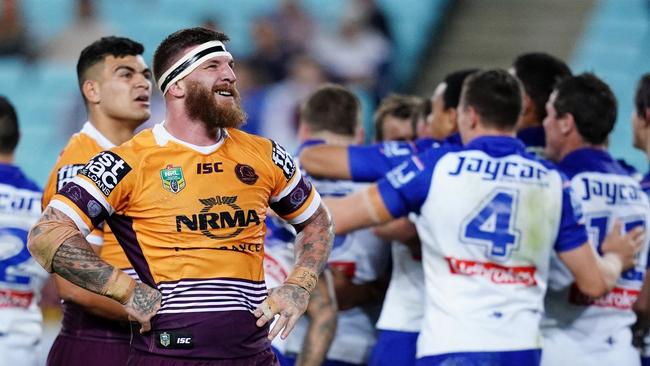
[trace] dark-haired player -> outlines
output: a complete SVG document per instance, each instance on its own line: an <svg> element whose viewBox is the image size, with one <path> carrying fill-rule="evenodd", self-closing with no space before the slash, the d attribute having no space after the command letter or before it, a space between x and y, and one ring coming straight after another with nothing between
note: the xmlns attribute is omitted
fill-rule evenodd
<svg viewBox="0 0 650 366"><path fill-rule="evenodd" d="M393 141L387 141L369 146L350 146L346 147L330 145L317 146L304 149L300 155L301 165L306 171L314 176L319 176L342 179L350 179L362 182L373 182L380 178L390 170L409 157L432 147L437 147L443 144L460 144L460 140L457 134L457 107L463 80L477 69L468 69L451 73L439 84L432 98L432 118L430 125L419 131L432 134L418 137L415 142ZM412 108L412 112L418 110Z"/></svg>
<svg viewBox="0 0 650 366"><path fill-rule="evenodd" d="M127 38L110 36L99 39L81 51L77 64L78 84L88 112L88 120L80 131L71 137L51 172L44 192L42 206L47 207L54 195L77 174L90 158L102 151L120 145L132 137L136 128L150 117L149 103L152 85L151 72L142 56L144 49L140 43ZM55 280L60 296L63 300L63 314L62 327L48 355L48 365L91 364L95 366L125 364L128 356L130 336L127 314L119 302L93 293L71 283L60 276L54 275ZM86 238L95 252L99 253L102 259L137 279L137 277L119 244L108 226L100 224Z"/></svg>
<svg viewBox="0 0 650 366"><path fill-rule="evenodd" d="M545 135L542 123L546 115L546 104L555 85L563 79L571 76L571 70L565 62L547 53L533 52L519 55L512 64L511 71L522 83L524 90L524 99L522 116L517 125L517 138L523 141L529 151L539 155L543 152L545 144Z"/></svg>
<svg viewBox="0 0 650 366"><path fill-rule="evenodd" d="M20 133L17 115L13 106L7 98L0 96L0 352L3 364L14 365L37 366L39 361L42 333L42 316L39 304L42 289L48 275L29 254L27 247L27 232L37 220L40 212L39 202L41 198L40 188L24 174L14 161L14 152L20 137Z"/></svg>
<svg viewBox="0 0 650 366"><path fill-rule="evenodd" d="M638 82L635 95L635 109L632 115L633 135L634 136L633 143L634 147L644 152L650 162L650 74L644 74ZM638 298L634 305L635 312L637 313L637 322L635 326L637 340L641 345L642 366L650 366L650 335L647 334L650 327L650 288L647 279ZM646 194L650 195L650 170L643 177L640 183L643 190ZM646 272L646 278L648 278L648 272Z"/></svg>

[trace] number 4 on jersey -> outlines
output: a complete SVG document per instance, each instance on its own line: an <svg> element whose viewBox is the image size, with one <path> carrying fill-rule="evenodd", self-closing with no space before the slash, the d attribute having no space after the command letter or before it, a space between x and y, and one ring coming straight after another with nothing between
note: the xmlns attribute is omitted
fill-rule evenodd
<svg viewBox="0 0 650 366"><path fill-rule="evenodd" d="M499 261L507 260L510 256L512 250L518 246L519 232L514 227L514 221L516 205L517 192L509 190L500 189L494 191L462 222L460 235L461 239L464 243L485 246L488 252L487 255L493 259Z"/></svg>

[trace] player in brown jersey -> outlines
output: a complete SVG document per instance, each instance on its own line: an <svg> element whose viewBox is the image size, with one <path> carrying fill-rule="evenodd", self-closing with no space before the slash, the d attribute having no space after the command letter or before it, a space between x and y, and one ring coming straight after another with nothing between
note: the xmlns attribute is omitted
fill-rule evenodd
<svg viewBox="0 0 650 366"><path fill-rule="evenodd" d="M330 253L333 236L331 220L316 191L295 165L291 156L277 143L238 130L245 116L240 108L232 57L223 44L228 38L224 34L201 28L180 30L167 37L158 48L154 57L154 70L167 107L165 122L139 134L127 143L97 155L55 196L30 234L29 246L34 256L44 267L89 290L115 299L123 304L130 317L141 324L140 334L134 333L128 364L186 364L260 365L277 364L268 341L281 333L285 339L305 309L311 293ZM299 233L295 245L295 268L282 286L266 291L263 268L265 218L268 207L296 227ZM138 283L94 254L83 235L106 219L143 283ZM266 324L276 315L280 315L276 325L269 331Z"/></svg>
<svg viewBox="0 0 650 366"><path fill-rule="evenodd" d="M150 116L149 101L151 90L151 72L141 56L144 50L140 43L122 37L104 37L87 46L81 53L77 65L78 82L88 113L88 120L79 133L73 135L56 162L45 188L42 204L44 209L56 193L77 174L90 158L102 151L119 145L132 137L135 129ZM48 365L92 364L96 366L125 364L128 358L130 334L127 314L122 305L116 301L83 289L60 277L55 275L56 285L63 300L63 316L62 327L48 355ZM122 249L107 225L103 227L99 226L85 238L103 260L137 278ZM74 351L81 349L85 352Z"/></svg>

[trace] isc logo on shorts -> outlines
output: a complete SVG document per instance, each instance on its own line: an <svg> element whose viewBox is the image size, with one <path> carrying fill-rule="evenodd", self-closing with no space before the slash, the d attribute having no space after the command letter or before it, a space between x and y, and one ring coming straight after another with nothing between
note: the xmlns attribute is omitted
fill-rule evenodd
<svg viewBox="0 0 650 366"><path fill-rule="evenodd" d="M79 171L79 174L83 175L91 179L105 196L109 196L112 191L119 182L131 171L131 167L122 159L117 155L109 151L103 151L91 159L87 165Z"/></svg>

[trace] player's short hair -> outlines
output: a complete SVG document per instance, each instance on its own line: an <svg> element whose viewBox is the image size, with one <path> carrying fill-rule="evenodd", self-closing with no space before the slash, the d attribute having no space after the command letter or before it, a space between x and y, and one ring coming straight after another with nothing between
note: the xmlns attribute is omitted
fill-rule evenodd
<svg viewBox="0 0 650 366"><path fill-rule="evenodd" d="M433 104L431 98L421 98L419 105L415 109L411 117L411 123L413 131L417 131L417 125L421 119L426 119L433 111Z"/></svg>
<svg viewBox="0 0 650 366"><path fill-rule="evenodd" d="M449 74L445 77L443 81L446 85L445 90L443 94L443 99L444 109L446 110L450 108L457 108L460 100L463 83L468 76L480 70L478 69L465 69L456 71Z"/></svg>
<svg viewBox="0 0 650 366"><path fill-rule="evenodd" d="M606 83L591 73L585 73L565 79L560 82L555 89L557 94L553 104L558 118L562 117L568 113L572 115L579 133L585 141L594 144L601 144L605 142L615 123L617 116L617 101L612 91Z"/></svg>
<svg viewBox="0 0 650 366"><path fill-rule="evenodd" d="M531 99L535 107L536 116L541 123L546 116L546 112L545 105L549 98L556 84L560 81L572 75L570 68L565 62L549 54L536 52L519 55L514 61L513 66L516 75L523 85L525 92Z"/></svg>
<svg viewBox="0 0 650 366"><path fill-rule="evenodd" d="M646 110L650 108L650 73L649 73L642 76L638 83L635 95L635 106L637 114L642 118L645 118Z"/></svg>
<svg viewBox="0 0 650 366"><path fill-rule="evenodd" d="M334 84L325 84L312 93L302 105L300 110L302 122L308 124L313 131L328 131L336 134L348 136L354 136L359 123L361 108L360 102L356 95L348 89L342 86Z"/></svg>
<svg viewBox="0 0 650 366"><path fill-rule="evenodd" d="M373 116L375 132L375 140L380 141L384 140L383 132L383 128L384 121L387 116L392 116L401 119L406 119L410 122L413 115L417 110L421 102L420 97L395 94L391 94L382 99Z"/></svg>
<svg viewBox="0 0 650 366"><path fill-rule="evenodd" d="M0 94L0 153L5 154L12 154L17 146L20 136L17 115L15 109L9 100Z"/></svg>
<svg viewBox="0 0 650 366"><path fill-rule="evenodd" d="M230 40L226 34L201 27L194 28L188 28L179 30L167 36L160 44L155 51L153 58L153 71L155 79L158 81L164 72L176 62L183 55L181 54L187 47L196 46L211 41L219 41L224 43Z"/></svg>
<svg viewBox="0 0 650 366"><path fill-rule="evenodd" d="M480 71L469 76L465 79L461 95L460 108L473 107L481 118L481 123L487 126L505 130L510 130L515 126L521 114L523 101L522 88L521 83L513 76L505 70L499 69Z"/></svg>
<svg viewBox="0 0 650 366"><path fill-rule="evenodd" d="M87 80L86 71L96 64L104 61L107 56L121 57L142 55L145 47L141 44L128 38L112 36L107 37L103 37L89 45L82 50L78 59L76 68L79 88L82 89L83 83Z"/></svg>

